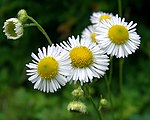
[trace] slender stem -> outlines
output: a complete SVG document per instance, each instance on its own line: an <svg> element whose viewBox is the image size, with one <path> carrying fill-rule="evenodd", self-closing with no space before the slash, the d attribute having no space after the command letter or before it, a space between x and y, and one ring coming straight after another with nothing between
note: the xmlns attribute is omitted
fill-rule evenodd
<svg viewBox="0 0 150 120"><path fill-rule="evenodd" d="M96 105L94 101L89 92L88 86L84 85L86 86L81 86L83 91L84 91L85 95L85 97L87 97L90 101L92 103L93 107L95 110L98 116L98 119L101 120L102 120L102 116L100 111Z"/></svg>
<svg viewBox="0 0 150 120"><path fill-rule="evenodd" d="M112 119L114 120L115 119L114 114L114 109L113 111L114 108L112 100L111 90L110 87L110 83L107 78L107 76L105 76L105 80L107 88L108 95L111 107L112 113Z"/></svg>
<svg viewBox="0 0 150 120"><path fill-rule="evenodd" d="M122 7L121 0L118 0L118 6L119 16L122 17Z"/></svg>
<svg viewBox="0 0 150 120"><path fill-rule="evenodd" d="M112 77L112 73L113 63L113 56L110 56L110 66L109 79L109 84L111 84Z"/></svg>
<svg viewBox="0 0 150 120"><path fill-rule="evenodd" d="M28 24L24 24L24 27L29 27L36 26L36 24L32 23Z"/></svg>
<svg viewBox="0 0 150 120"><path fill-rule="evenodd" d="M111 105L112 113L112 119L114 120L115 119L114 115L114 111L113 108L114 110L112 99L111 90L110 86L111 84L112 74L113 62L113 58L111 55L110 60L110 67L109 76L109 80L105 74L104 78L105 76L105 80L107 88L109 100Z"/></svg>
<svg viewBox="0 0 150 120"><path fill-rule="evenodd" d="M120 87L120 92L122 95L123 87L123 62L124 62L123 58L120 58L119 61L119 77L120 83L119 81Z"/></svg>
<svg viewBox="0 0 150 120"><path fill-rule="evenodd" d="M125 59L121 58L119 60L119 80L120 94L121 103L120 110L120 119L122 119L123 111L123 64L124 60Z"/></svg>
<svg viewBox="0 0 150 120"><path fill-rule="evenodd" d="M91 96L88 97L94 108L98 116L99 120L103 120L102 119L101 113L98 109Z"/></svg>
<svg viewBox="0 0 150 120"><path fill-rule="evenodd" d="M37 27L43 34L46 38L50 45L52 44L52 43L49 37L45 31L40 24L37 24L39 23L32 18L33 17L27 16L29 20L30 19Z"/></svg>

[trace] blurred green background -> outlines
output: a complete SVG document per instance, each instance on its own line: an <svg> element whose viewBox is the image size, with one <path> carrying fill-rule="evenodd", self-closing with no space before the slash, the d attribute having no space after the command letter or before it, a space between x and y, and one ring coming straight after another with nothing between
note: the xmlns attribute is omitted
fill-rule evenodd
<svg viewBox="0 0 150 120"><path fill-rule="evenodd" d="M4 34L2 28L5 20L12 17L16 17L17 13L21 8L26 9L27 13L39 22L47 32L54 44L65 40L72 35L80 35L84 28L90 25L90 15L94 12L99 11L110 12L108 13L118 14L118 9L117 0L38 0L0 0L0 71L0 120L81 120L97 120L97 116L88 100L84 102L88 107L88 114L84 115L83 114L71 113L67 111L67 106L69 102L73 100L71 93L74 88L73 84L68 84L57 92L53 94L51 93L47 94L33 89L33 84L27 80L25 64L31 61L31 52L37 53L37 48L49 45L48 44L44 36L40 33L36 27L25 28L23 37L17 40L8 40ZM143 0L122 0L123 17L125 17L127 21L133 21L137 23L137 31L141 38L141 42L140 49L125 59L124 68L124 97L123 116L124 120L150 120L150 22L150 15L145 11L149 11L148 3ZM113 101L115 108L116 119L119 120L120 100L118 96L119 92L118 81L118 59L113 59L114 63L112 85ZM106 85L103 77L101 80L91 84L92 95L97 103L99 100L99 96L102 94L104 98L108 98L107 94ZM104 120L111 120L110 106L109 106L102 109Z"/></svg>

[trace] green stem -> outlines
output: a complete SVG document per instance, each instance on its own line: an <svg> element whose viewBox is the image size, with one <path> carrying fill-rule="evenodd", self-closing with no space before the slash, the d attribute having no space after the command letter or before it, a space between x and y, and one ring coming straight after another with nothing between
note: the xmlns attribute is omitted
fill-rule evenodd
<svg viewBox="0 0 150 120"><path fill-rule="evenodd" d="M120 84L119 82L120 86L120 93L122 93L123 87L123 62L124 62L123 58L120 58L119 61L119 76Z"/></svg>
<svg viewBox="0 0 150 120"><path fill-rule="evenodd" d="M52 44L52 43L49 37L45 31L40 24L37 24L39 23L32 18L33 17L27 16L29 20L31 20L37 27L43 34L46 38L50 45Z"/></svg>
<svg viewBox="0 0 150 120"><path fill-rule="evenodd" d="M84 85L86 86L81 86L83 91L84 91L85 95L85 97L87 97L90 101L92 103L93 107L95 110L98 116L99 120L102 120L102 116L100 111L96 105L94 101L89 92L88 86Z"/></svg>
<svg viewBox="0 0 150 120"><path fill-rule="evenodd" d="M36 26L36 24L32 23L28 24L24 24L24 27L29 27Z"/></svg>
<svg viewBox="0 0 150 120"><path fill-rule="evenodd" d="M120 110L121 108L120 113L120 118L122 118L123 112L123 66L124 60L125 59L121 58L119 60L119 81L120 93L121 103Z"/></svg>
<svg viewBox="0 0 150 120"><path fill-rule="evenodd" d="M99 111L91 96L89 96L89 99L93 106L93 107L95 110L98 116L99 120L102 120L102 118L100 110Z"/></svg>
<svg viewBox="0 0 150 120"><path fill-rule="evenodd" d="M118 0L118 6L119 16L122 17L122 7L121 0Z"/></svg>
<svg viewBox="0 0 150 120"><path fill-rule="evenodd" d="M111 55L110 60L110 67L109 78L109 80L105 74L104 78L105 76L105 80L107 88L109 100L111 105L112 113L112 119L114 120L115 119L114 115L114 111L113 108L114 110L112 99L111 90L110 86L111 84L112 74L113 62L113 58Z"/></svg>
<svg viewBox="0 0 150 120"><path fill-rule="evenodd" d="M110 56L110 66L109 79L109 84L111 84L112 74L113 62L113 56Z"/></svg>

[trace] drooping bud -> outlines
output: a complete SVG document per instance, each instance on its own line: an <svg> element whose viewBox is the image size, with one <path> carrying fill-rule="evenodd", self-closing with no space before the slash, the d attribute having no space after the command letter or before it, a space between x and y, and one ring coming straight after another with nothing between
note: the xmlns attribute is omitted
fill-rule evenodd
<svg viewBox="0 0 150 120"><path fill-rule="evenodd" d="M70 102L67 108L68 111L73 112L77 112L85 114L87 112L87 108L85 104L80 101L73 101L71 102Z"/></svg>
<svg viewBox="0 0 150 120"><path fill-rule="evenodd" d="M18 13L18 19L23 23L25 23L28 18L27 16L28 16L26 11L23 9L21 9Z"/></svg>
<svg viewBox="0 0 150 120"><path fill-rule="evenodd" d="M4 29L3 31L7 37L7 39L14 39L15 40L19 38L23 35L23 27L22 23L19 19L15 18L11 18L7 20L5 21L7 22L4 22L3 30Z"/></svg>

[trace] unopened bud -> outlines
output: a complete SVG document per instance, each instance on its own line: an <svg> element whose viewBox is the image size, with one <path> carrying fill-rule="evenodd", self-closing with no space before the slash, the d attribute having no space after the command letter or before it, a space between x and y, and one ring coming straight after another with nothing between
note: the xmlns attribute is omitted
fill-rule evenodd
<svg viewBox="0 0 150 120"><path fill-rule="evenodd" d="M87 112L87 108L84 103L83 103L80 101L72 101L74 102L70 102L67 108L68 111L72 112L76 112L83 113L83 114Z"/></svg>
<svg viewBox="0 0 150 120"><path fill-rule="evenodd" d="M78 87L78 88L72 91L72 95L75 97L80 98L78 97L83 97L84 93L84 91L80 88L82 87Z"/></svg>
<svg viewBox="0 0 150 120"><path fill-rule="evenodd" d="M21 9L18 13L18 18L22 23L26 22L27 18L28 19L27 15L28 16L26 11L23 9Z"/></svg>
<svg viewBox="0 0 150 120"><path fill-rule="evenodd" d="M108 105L108 101L104 98L101 98L103 99L100 99L99 110L103 107Z"/></svg>
<svg viewBox="0 0 150 120"><path fill-rule="evenodd" d="M100 101L100 104L105 106L106 104L107 106L108 101L106 99L102 98Z"/></svg>

